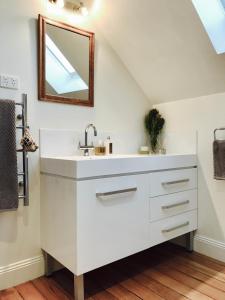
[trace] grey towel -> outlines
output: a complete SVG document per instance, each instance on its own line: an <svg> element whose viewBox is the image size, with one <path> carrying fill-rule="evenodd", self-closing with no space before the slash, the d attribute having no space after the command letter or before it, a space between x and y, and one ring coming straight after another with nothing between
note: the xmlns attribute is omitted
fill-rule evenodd
<svg viewBox="0 0 225 300"><path fill-rule="evenodd" d="M225 140L215 140L213 143L213 154L214 172L214 178L217 179L221 180L225 180Z"/></svg>
<svg viewBox="0 0 225 300"><path fill-rule="evenodd" d="M8 100L0 100L0 210L9 210L18 208L18 189L17 166L16 140L15 108L15 104L14 101Z"/></svg>

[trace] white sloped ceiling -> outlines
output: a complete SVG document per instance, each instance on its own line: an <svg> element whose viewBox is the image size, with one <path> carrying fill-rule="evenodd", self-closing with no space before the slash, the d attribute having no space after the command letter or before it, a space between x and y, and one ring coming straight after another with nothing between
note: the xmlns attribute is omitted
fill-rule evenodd
<svg viewBox="0 0 225 300"><path fill-rule="evenodd" d="M166 102L216 93L225 92L225 54L218 55L213 48L198 16L192 4L191 0L97 0L101 6L98 14L95 19L97 25L122 61L152 103Z"/></svg>

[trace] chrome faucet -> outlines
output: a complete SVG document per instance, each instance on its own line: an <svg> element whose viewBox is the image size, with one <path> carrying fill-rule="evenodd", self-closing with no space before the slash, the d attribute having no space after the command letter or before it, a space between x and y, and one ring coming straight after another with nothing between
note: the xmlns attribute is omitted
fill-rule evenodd
<svg viewBox="0 0 225 300"><path fill-rule="evenodd" d="M88 145L88 134L89 128L93 128L94 132L94 136L97 136L97 131L96 127L92 124L90 124L86 127L85 132L85 145L81 145L79 141L79 148L80 150L84 150L84 156L89 156L89 151L90 149L94 149L93 143L93 141L91 145Z"/></svg>

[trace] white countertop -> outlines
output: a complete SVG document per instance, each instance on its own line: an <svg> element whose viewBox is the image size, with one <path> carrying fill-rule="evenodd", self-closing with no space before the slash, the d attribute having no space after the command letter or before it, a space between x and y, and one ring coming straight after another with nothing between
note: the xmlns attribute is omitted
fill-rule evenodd
<svg viewBox="0 0 225 300"><path fill-rule="evenodd" d="M50 174L72 178L78 180L87 179L95 177L122 175L133 173L137 173L158 171L162 170L184 168L197 166L197 154L177 154L155 155L144 155L134 154L132 155L120 155L98 156L75 156L41 157L41 173L45 173Z"/></svg>

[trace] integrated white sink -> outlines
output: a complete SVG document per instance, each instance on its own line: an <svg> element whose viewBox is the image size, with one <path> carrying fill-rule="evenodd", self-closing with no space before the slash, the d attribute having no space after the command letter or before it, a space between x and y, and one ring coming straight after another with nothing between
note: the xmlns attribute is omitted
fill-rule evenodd
<svg viewBox="0 0 225 300"><path fill-rule="evenodd" d="M190 167L197 165L197 159L196 154L178 154L156 155L142 155L134 154L132 155L120 155L98 156L62 156L52 157L50 156L41 158L41 172L51 174L73 178L78 180L88 178L103 176L126 174L145 172L150 172L158 170L163 170Z"/></svg>

